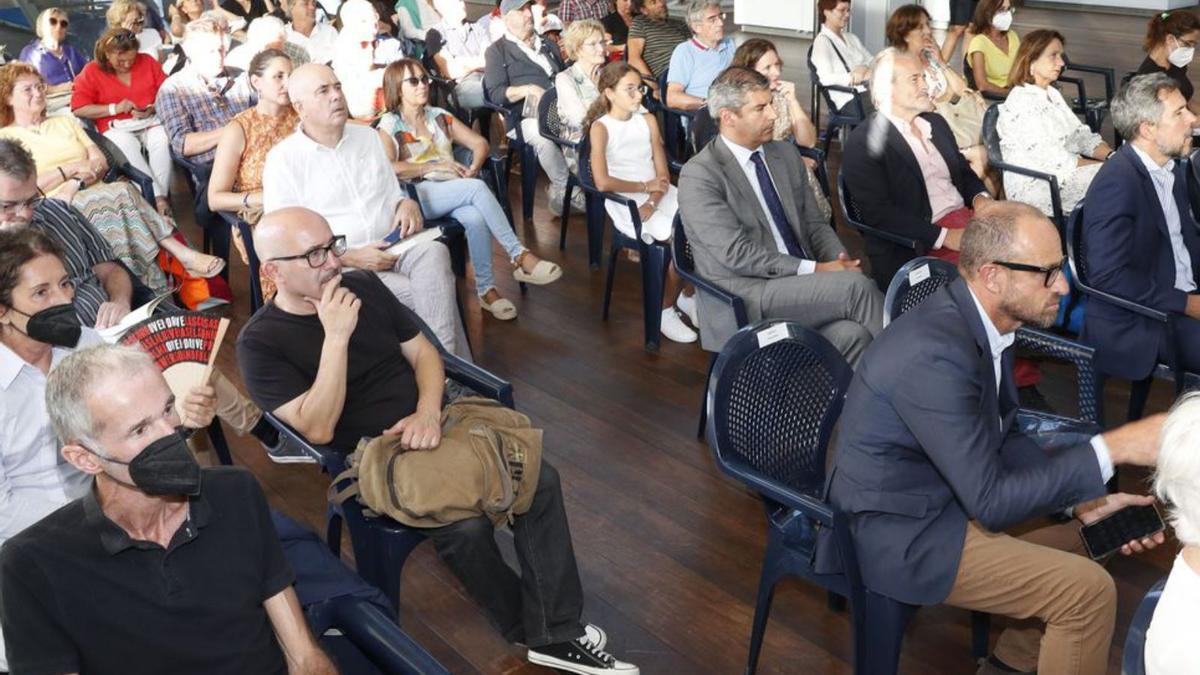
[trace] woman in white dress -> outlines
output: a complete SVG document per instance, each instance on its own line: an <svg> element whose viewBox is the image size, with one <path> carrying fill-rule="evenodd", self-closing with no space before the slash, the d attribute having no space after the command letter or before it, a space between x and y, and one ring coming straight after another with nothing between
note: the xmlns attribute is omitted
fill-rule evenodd
<svg viewBox="0 0 1200 675"><path fill-rule="evenodd" d="M1054 175L1058 181L1064 215L1069 213L1083 197L1103 162L1112 152L1111 148L1085 124L1078 119L1059 91L1053 86L1065 64L1063 57L1064 39L1057 31L1037 30L1027 35L1020 47L1010 77L1011 90L1005 102L1000 106L997 128L1004 160L1009 163ZM1053 216L1049 187L1045 181L1005 172L1004 185L1007 198L1033 205L1049 216Z"/></svg>
<svg viewBox="0 0 1200 675"><path fill-rule="evenodd" d="M596 185L600 190L617 193L634 200L639 206L642 240L649 244L668 241L671 237L673 220L678 209L676 188L670 184L666 155L661 135L653 115L641 111L642 98L646 91L639 72L626 62L615 62L602 69L596 85L601 95L593 104L584 123L590 139L591 153L590 163ZM672 263L668 269L664 291L660 331L667 338L677 342L694 342L698 334L681 321L680 310L696 325L695 298L683 292L683 283ZM616 228L630 238L638 237L631 215L624 205L605 200L606 209Z"/></svg>

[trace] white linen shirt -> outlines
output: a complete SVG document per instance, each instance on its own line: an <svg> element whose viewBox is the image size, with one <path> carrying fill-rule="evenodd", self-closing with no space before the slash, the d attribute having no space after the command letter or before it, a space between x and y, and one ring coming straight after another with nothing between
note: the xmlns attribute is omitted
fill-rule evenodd
<svg viewBox="0 0 1200 675"><path fill-rule="evenodd" d="M1188 293L1197 290L1190 256L1183 239L1180 214L1173 193L1173 188L1175 177L1173 171L1175 164L1174 160L1169 160L1166 165L1161 167L1135 144L1130 144L1145 166L1152 180L1166 223L1175 266L1175 289Z"/></svg>
<svg viewBox="0 0 1200 675"><path fill-rule="evenodd" d="M58 441L51 427L44 396L47 376L34 366L27 363L5 345L0 344L0 545L4 542L63 505L83 495L91 484L91 477L78 471L60 456ZM77 349L101 343L99 335L92 329L84 328ZM56 347L52 349L51 370L63 359L76 350Z"/></svg>
<svg viewBox="0 0 1200 675"><path fill-rule="evenodd" d="M304 133L302 125L269 152L263 172L264 213L291 206L305 207L324 216L335 235L346 235L348 248L358 248L382 240L391 230L397 208L404 195L384 151L376 130L363 125L346 124L340 141L332 148L319 144Z"/></svg>
<svg viewBox="0 0 1200 675"><path fill-rule="evenodd" d="M767 206L760 187L755 166L752 160L753 152L761 152L761 145L757 150L752 150L739 145L721 134L721 139L726 145L743 171L755 195L764 214L769 221L774 223L774 219ZM777 227L770 227L770 231L779 253L790 254ZM816 269L816 261L801 259L796 275L802 275L814 273ZM768 166L767 171L776 190L782 200L783 196L776 184ZM764 166L766 165L764 154Z"/></svg>
<svg viewBox="0 0 1200 675"><path fill-rule="evenodd" d="M1001 334L982 305L972 289L968 286L969 291L981 318L988 340L990 354L992 361L997 391L998 396L1001 379L1002 360L1003 352L1015 343L1015 333ZM1102 435L1097 434L1090 439L1090 443L1095 453L1102 477L1102 481L1106 483L1112 478L1114 471L1109 449Z"/></svg>

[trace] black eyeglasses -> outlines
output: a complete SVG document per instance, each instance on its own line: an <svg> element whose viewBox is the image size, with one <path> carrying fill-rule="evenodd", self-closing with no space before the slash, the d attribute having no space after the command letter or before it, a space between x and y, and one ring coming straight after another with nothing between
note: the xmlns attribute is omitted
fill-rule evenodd
<svg viewBox="0 0 1200 675"><path fill-rule="evenodd" d="M427 75L419 77L408 77L403 79L403 81L411 86L416 86L419 84L423 84L428 85L432 82L431 78Z"/></svg>
<svg viewBox="0 0 1200 675"><path fill-rule="evenodd" d="M69 28L69 19L59 19L55 17L50 17L48 21L51 27L60 26L64 28Z"/></svg>
<svg viewBox="0 0 1200 675"><path fill-rule="evenodd" d="M334 237L327 245L315 247L302 254L270 258L269 261L283 261L304 259L312 269L319 268L324 265L331 253L339 257L346 253L347 247L346 238L343 234Z"/></svg>
<svg viewBox="0 0 1200 675"><path fill-rule="evenodd" d="M1038 273L1044 275L1044 286L1048 288L1052 286L1059 278L1062 274L1068 262L1068 258L1065 255L1060 262L1054 265L1047 267L1040 267L1022 263L1018 263L996 260L991 263L1016 271Z"/></svg>

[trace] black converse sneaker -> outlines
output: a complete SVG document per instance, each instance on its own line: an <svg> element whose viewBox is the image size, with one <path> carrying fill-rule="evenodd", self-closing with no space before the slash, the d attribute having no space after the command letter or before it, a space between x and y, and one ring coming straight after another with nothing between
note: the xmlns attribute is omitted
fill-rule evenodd
<svg viewBox="0 0 1200 675"><path fill-rule="evenodd" d="M635 665L617 660L596 642L602 639L606 644L607 636L596 626L594 631L585 629L585 634L574 640L528 649L527 658L532 663L571 673L586 675L639 675L640 671ZM587 629L593 628L590 624Z"/></svg>

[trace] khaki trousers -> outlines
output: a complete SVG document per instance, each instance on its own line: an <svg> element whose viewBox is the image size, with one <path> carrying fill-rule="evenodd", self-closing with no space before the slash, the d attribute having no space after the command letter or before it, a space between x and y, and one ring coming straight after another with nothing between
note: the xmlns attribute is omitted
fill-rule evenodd
<svg viewBox="0 0 1200 675"><path fill-rule="evenodd" d="M969 521L956 580L944 604L1014 618L1001 635L993 652L994 656L1016 670L1028 672L1036 670L1039 675L1101 675L1106 672L1115 619L1117 597L1114 581L1104 568L1087 557L1079 535L1077 521L1040 528L1017 537L984 531L975 521Z"/></svg>

